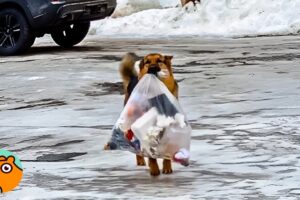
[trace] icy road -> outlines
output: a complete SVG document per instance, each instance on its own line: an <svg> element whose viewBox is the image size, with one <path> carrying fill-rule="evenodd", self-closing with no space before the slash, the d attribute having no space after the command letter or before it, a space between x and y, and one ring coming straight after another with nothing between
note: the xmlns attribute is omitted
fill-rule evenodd
<svg viewBox="0 0 300 200"><path fill-rule="evenodd" d="M27 55L18 57L0 57L0 147L14 152L23 160L24 177L19 187L11 193L0 194L0 198L5 200L18 199L26 200L37 199L161 199L265 199L295 200L300 199L300 38L294 36L232 39L198 39L194 38L152 39L104 39L91 37L79 46L71 50L62 50L47 40L39 41ZM141 56L151 52L158 52L174 55L173 63L176 77L180 82L180 101L188 116L193 128L192 143L192 163L186 168L175 164L173 175L162 175L157 178L150 177L146 167L135 167L135 155L124 152L105 152L101 149L109 137L113 125L122 109L123 99L118 67L121 58L127 51L133 51Z"/></svg>

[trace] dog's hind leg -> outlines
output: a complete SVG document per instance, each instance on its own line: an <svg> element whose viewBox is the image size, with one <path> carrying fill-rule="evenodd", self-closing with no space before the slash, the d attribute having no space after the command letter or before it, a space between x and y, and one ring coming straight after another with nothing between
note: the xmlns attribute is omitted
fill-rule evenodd
<svg viewBox="0 0 300 200"><path fill-rule="evenodd" d="M159 167L157 163L157 160L152 158L149 158L149 165L150 173L152 176L156 176L160 175L160 172Z"/></svg>
<svg viewBox="0 0 300 200"><path fill-rule="evenodd" d="M164 159L163 162L163 174L171 174L173 172L171 162L171 160Z"/></svg>
<svg viewBox="0 0 300 200"><path fill-rule="evenodd" d="M136 159L138 167L139 166L145 166L146 165L144 157L140 156L141 155L136 155Z"/></svg>

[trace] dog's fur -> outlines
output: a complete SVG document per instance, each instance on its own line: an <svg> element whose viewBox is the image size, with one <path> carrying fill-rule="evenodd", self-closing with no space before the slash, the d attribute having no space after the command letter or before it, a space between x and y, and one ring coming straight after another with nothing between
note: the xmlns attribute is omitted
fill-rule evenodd
<svg viewBox="0 0 300 200"><path fill-rule="evenodd" d="M158 77L166 86L173 95L178 99L178 84L174 78L173 73L171 62L173 56L164 56L160 54L150 54L146 56L140 61L139 68L139 73L135 69L135 63L139 58L133 53L127 53L123 58L120 67L120 73L123 80L123 85L125 94L125 98L124 105L127 102L134 87L141 78L151 70L154 68L158 70ZM156 176L160 174L160 171L156 159L150 158L148 164L150 169L150 173L152 176ZM172 173L172 168L170 160L164 159L163 162L163 173L168 174ZM145 161L143 157L136 155L137 165L141 166L145 165ZM164 71L168 73L164 76L159 76L159 72L163 72Z"/></svg>

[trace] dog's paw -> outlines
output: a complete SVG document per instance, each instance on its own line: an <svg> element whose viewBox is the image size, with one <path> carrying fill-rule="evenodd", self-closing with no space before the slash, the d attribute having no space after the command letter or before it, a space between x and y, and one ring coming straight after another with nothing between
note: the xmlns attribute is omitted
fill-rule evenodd
<svg viewBox="0 0 300 200"><path fill-rule="evenodd" d="M172 168L163 168L163 174L172 174L173 172Z"/></svg>
<svg viewBox="0 0 300 200"><path fill-rule="evenodd" d="M146 165L145 161L139 161L138 163L137 161L137 166L146 166Z"/></svg>
<svg viewBox="0 0 300 200"><path fill-rule="evenodd" d="M113 142L109 142L104 145L104 150L116 150L117 149L117 145Z"/></svg>
<svg viewBox="0 0 300 200"><path fill-rule="evenodd" d="M103 148L103 150L110 150L110 148L109 144L105 144Z"/></svg>
<svg viewBox="0 0 300 200"><path fill-rule="evenodd" d="M136 155L136 160L137 166L145 166L146 164L144 157L139 155Z"/></svg>
<svg viewBox="0 0 300 200"><path fill-rule="evenodd" d="M150 167L150 175L153 176L159 176L160 175L160 171L159 168L153 169L154 168L151 169Z"/></svg>
<svg viewBox="0 0 300 200"><path fill-rule="evenodd" d="M164 159L163 162L163 174L171 174L173 172L172 167L171 160L168 160Z"/></svg>
<svg viewBox="0 0 300 200"><path fill-rule="evenodd" d="M152 176L156 176L160 175L160 172L159 167L157 163L157 160L152 158L149 158L149 165L150 175Z"/></svg>
<svg viewBox="0 0 300 200"><path fill-rule="evenodd" d="M137 161L137 164L136 162L137 166L146 166L146 162L144 160L142 161Z"/></svg>

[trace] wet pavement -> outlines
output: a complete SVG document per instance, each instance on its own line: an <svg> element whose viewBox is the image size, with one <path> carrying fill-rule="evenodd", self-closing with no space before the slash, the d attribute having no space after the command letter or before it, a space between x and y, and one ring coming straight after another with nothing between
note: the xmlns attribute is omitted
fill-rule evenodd
<svg viewBox="0 0 300 200"><path fill-rule="evenodd" d="M173 38L157 39L114 39L90 37L79 46L71 50L62 50L47 40L40 40L28 54L18 57L0 57L0 147L15 152L23 160L24 174L23 181L14 192L0 195L1 199L168 199L278 199L289 200L300 199L300 56L300 38L296 36L225 39ZM118 68L121 57L131 50L141 56L155 51L174 56L173 64L176 78L180 81L180 101L193 127L192 142L192 162L188 168L174 164L175 169L173 175L164 175L154 178L149 175L146 167L135 167L135 156L126 152L112 152L102 151L103 144L109 139L112 127L122 109L123 98Z"/></svg>

